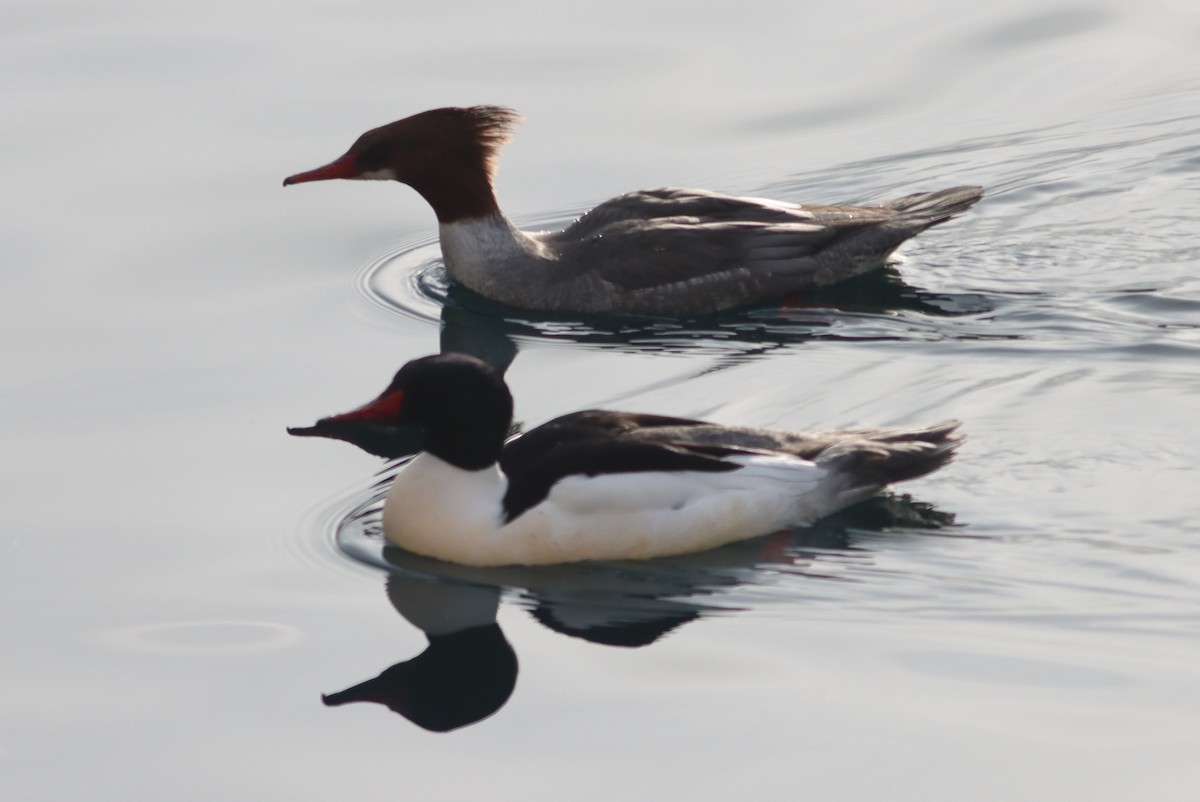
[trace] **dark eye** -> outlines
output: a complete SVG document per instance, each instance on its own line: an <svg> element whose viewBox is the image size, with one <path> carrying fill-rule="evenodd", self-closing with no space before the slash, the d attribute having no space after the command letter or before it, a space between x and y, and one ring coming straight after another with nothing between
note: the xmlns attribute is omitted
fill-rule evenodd
<svg viewBox="0 0 1200 802"><path fill-rule="evenodd" d="M366 172L374 171L380 169L385 165L387 158L387 147L381 143L377 143L367 147L358 156L355 163L359 171Z"/></svg>

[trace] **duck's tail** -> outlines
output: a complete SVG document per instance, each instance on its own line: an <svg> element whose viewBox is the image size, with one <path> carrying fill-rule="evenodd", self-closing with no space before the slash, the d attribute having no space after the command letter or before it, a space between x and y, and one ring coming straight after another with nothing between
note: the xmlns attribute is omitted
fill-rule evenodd
<svg viewBox="0 0 1200 802"><path fill-rule="evenodd" d="M913 218L925 221L925 227L936 225L966 211L983 197L984 191L981 186L962 186L930 192L915 193L883 203L884 207L896 210L907 218Z"/></svg>
<svg viewBox="0 0 1200 802"><path fill-rule="evenodd" d="M887 485L920 477L937 470L952 460L964 437L956 431L961 425L959 421L949 420L927 427L908 429L880 429L855 431L854 436L833 444L817 457L817 463L849 481L841 494L850 499L868 496Z"/></svg>

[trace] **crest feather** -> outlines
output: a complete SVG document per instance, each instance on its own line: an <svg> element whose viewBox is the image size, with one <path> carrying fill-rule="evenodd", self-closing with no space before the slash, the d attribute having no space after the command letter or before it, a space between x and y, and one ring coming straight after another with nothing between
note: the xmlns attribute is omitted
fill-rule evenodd
<svg viewBox="0 0 1200 802"><path fill-rule="evenodd" d="M477 139L483 150L485 168L489 176L494 175L499 149L510 141L517 126L523 119L522 115L514 109L499 106L481 105L465 109L475 124Z"/></svg>

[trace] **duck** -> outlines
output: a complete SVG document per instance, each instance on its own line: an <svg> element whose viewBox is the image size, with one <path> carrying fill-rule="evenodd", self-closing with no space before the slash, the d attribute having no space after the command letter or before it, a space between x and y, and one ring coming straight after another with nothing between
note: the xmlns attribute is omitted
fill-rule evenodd
<svg viewBox="0 0 1200 802"><path fill-rule="evenodd" d="M736 426L654 414L591 409L568 413L512 438L514 398L500 373L485 362L465 354L445 353L415 359L402 366L381 395L357 409L318 420L313 426L288 428L290 435L375 443L374 453L385 455L387 436L414 428L421 432L421 450L398 470L385 498L382 517L385 540L401 549L447 562L484 567L647 559L687 554L802 526L878 493L889 484L924 476L949 463L962 440L955 419L917 428L871 428L802 432Z"/></svg>
<svg viewBox="0 0 1200 802"><path fill-rule="evenodd" d="M886 265L904 241L967 210L984 195L981 186L964 186L912 194L872 206L801 204L672 187L629 192L600 204L560 231L519 230L501 211L492 185L500 149L509 141L521 115L508 107L484 105L432 109L362 133L346 153L327 165L286 177L283 186L334 179L393 180L408 185L426 200L436 215L445 271L449 278L482 296L508 306L537 312L695 317L792 298Z"/></svg>

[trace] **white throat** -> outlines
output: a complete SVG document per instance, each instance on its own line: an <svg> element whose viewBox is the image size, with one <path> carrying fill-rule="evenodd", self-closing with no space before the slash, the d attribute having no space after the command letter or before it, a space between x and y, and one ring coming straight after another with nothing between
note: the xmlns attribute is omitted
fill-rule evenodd
<svg viewBox="0 0 1200 802"><path fill-rule="evenodd" d="M396 180L396 175L393 169L389 167L385 167L372 171L366 171L359 174L356 178L360 180Z"/></svg>
<svg viewBox="0 0 1200 802"><path fill-rule="evenodd" d="M447 539L475 539L498 529L503 523L503 498L509 483L497 464L475 471L464 470L423 451L402 468L394 480L385 502L383 517L387 539L399 546L420 554L435 555Z"/></svg>
<svg viewBox="0 0 1200 802"><path fill-rule="evenodd" d="M530 282L536 280L546 268L548 260L547 248L536 238L517 229L501 213L486 217L465 219L440 224L439 229L441 247L446 271L450 277L475 291L506 303L519 305L530 289Z"/></svg>

